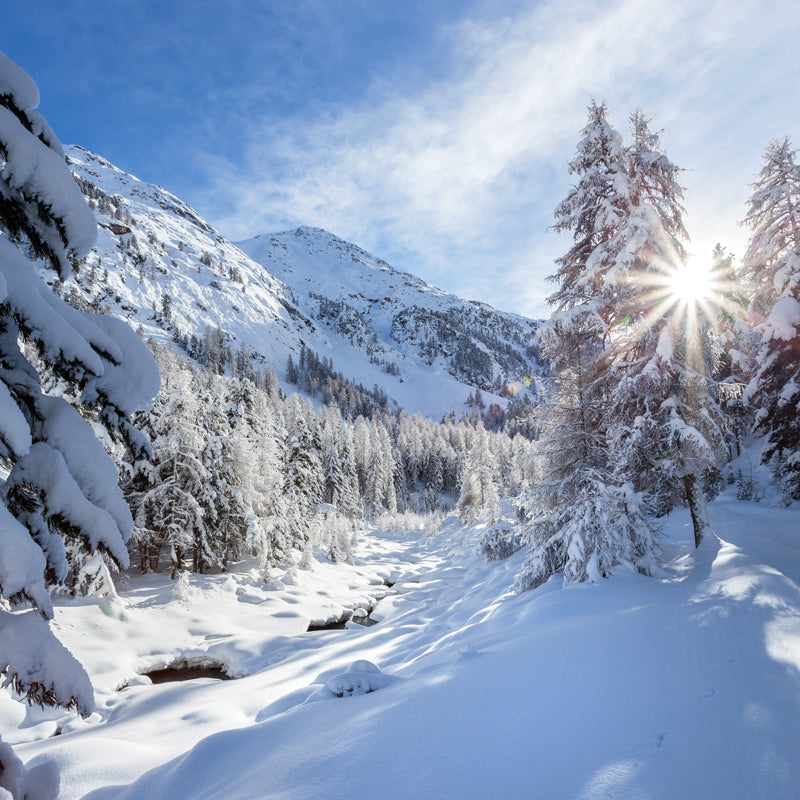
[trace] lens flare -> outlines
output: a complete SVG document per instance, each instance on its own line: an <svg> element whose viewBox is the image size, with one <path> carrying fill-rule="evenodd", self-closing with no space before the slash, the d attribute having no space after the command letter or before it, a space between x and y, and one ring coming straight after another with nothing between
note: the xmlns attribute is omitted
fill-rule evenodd
<svg viewBox="0 0 800 800"><path fill-rule="evenodd" d="M512 395L522 391L523 387L530 389L534 386L533 380L529 375L525 375L518 379L514 380L506 384L506 390L507 394Z"/></svg>
<svg viewBox="0 0 800 800"><path fill-rule="evenodd" d="M625 280L642 291L632 293L637 307L608 305L611 311L625 316L621 319L609 313L610 335L624 349L626 341L637 340L648 329L664 330L664 347L668 341L685 337L687 360L700 359L705 331L719 329L724 322L738 315L741 311L740 288L729 258L721 247L709 258L690 257L686 260L681 253L675 252L659 255L655 253L643 254L639 260L643 267L626 275Z"/></svg>
<svg viewBox="0 0 800 800"><path fill-rule="evenodd" d="M678 268L670 278L671 286L671 291L677 299L686 303L702 303L709 300L714 290L714 283L711 264L694 258Z"/></svg>

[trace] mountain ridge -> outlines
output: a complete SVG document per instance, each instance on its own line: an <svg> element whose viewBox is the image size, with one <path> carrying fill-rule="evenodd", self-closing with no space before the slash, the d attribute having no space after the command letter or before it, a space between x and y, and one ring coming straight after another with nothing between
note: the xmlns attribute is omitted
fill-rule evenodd
<svg viewBox="0 0 800 800"><path fill-rule="evenodd" d="M541 373L534 341L538 322L452 295L323 229L310 226L259 235L237 243L229 242L190 206L164 188L135 178L103 158L79 146L66 147L71 169L95 214L99 226L98 243L63 292L76 303L126 319L145 336L176 343L193 355L202 347L244 354L257 365L274 367L283 382L288 358L298 359L304 348L330 361L338 372L355 384L377 386L407 411L435 418L464 411L467 398L477 387L487 394L487 401L503 404L509 388L526 392L522 378Z"/></svg>

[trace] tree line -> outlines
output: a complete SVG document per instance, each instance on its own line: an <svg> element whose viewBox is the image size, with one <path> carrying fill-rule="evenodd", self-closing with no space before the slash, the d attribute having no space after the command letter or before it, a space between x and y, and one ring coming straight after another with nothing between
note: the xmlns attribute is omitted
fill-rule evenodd
<svg viewBox="0 0 800 800"><path fill-rule="evenodd" d="M684 297L679 290L687 257L679 168L671 162L643 112L632 114L628 143L609 123L605 104L592 103L570 170L577 180L556 210L555 230L571 236L571 247L556 262L551 319L541 328L540 341L553 378L550 397L540 408L542 432L537 455L539 474L520 499L530 553L517 579L517 589L534 588L557 572L569 583L605 576L620 565L651 575L658 565L658 519L682 502L689 506L697 546L710 531L705 496L719 486L720 470L748 428L765 437L764 461L770 464L785 503L800 496L800 168L788 138L770 144L744 220L752 235L740 270L719 245L713 254L706 297Z"/></svg>
<svg viewBox="0 0 800 800"><path fill-rule="evenodd" d="M337 560L350 556L341 532L349 530L351 542L368 518L398 511L430 512L457 508L463 518L492 517L499 494L517 494L530 474L531 440L518 433L486 432L480 420L448 418L439 423L372 405L371 415L348 419L334 403L317 408L307 396L284 394L271 370L256 378L212 373L170 349L150 342L162 376L161 391L152 410L138 414L136 422L152 443L152 458L121 459L122 487L136 523L132 544L141 570L221 570L244 557L256 557L264 568L288 563L292 550L302 551L308 560L316 547ZM322 362L305 349L299 364L314 371Z"/></svg>

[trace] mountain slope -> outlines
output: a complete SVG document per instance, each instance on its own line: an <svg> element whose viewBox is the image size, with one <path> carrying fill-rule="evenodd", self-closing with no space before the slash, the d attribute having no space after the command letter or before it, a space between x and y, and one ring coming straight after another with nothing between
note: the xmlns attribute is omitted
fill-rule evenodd
<svg viewBox="0 0 800 800"><path fill-rule="evenodd" d="M157 340L171 340L212 362L222 350L249 354L259 364L274 367L282 380L289 356L298 362L303 346L325 358L348 380L369 387L378 386L408 412L437 417L454 410L459 415L474 386L502 395L506 385L540 371L532 341L538 323L449 295L322 230L309 228L257 237L236 246L225 239L184 202L162 188L139 180L87 150L74 146L67 149L71 167L94 211L100 228L98 243L74 280L63 289L73 302L121 317Z"/></svg>
<svg viewBox="0 0 800 800"><path fill-rule="evenodd" d="M358 247L317 228L300 228L286 233L262 235L237 244L241 249L287 285L292 285L299 305L307 315L346 337L353 346L384 365L392 364L403 374L405 362L434 366L461 381L491 391L500 391L505 384L538 369L533 344L537 323L514 314L500 312L483 303L463 300L440 290L413 275L399 271Z"/></svg>

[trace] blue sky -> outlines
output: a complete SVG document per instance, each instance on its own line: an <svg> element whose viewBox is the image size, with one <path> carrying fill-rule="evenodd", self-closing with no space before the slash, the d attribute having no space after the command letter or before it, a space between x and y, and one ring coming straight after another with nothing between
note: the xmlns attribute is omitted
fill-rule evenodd
<svg viewBox="0 0 800 800"><path fill-rule="evenodd" d="M624 133L628 114L639 106L652 116L672 159L683 167L691 251L703 258L719 240L740 256L746 235L738 224L765 145L772 138L789 134L800 146L800 89L796 52L800 34L800 3L745 0L554 0L547 2L456 0L296 0L292 2L175 2L143 0L4 0L0 48L33 75L42 93L41 110L63 142L81 144L141 178L165 186L194 206L231 240L305 224L322 226L444 289L531 316L544 315L552 262L569 244L549 230L553 209L569 188L568 166L590 99L607 99L613 123Z"/></svg>

